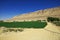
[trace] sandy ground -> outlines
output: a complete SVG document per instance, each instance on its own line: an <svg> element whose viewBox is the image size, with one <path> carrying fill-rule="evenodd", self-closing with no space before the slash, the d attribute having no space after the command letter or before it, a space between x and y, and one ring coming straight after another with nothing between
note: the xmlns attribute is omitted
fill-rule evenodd
<svg viewBox="0 0 60 40"><path fill-rule="evenodd" d="M48 25L43 29L36 29L30 28L32 29L27 29L27 28L23 30L25 31L22 32L12 32L0 33L0 40L60 40L60 27L55 26L54 24L48 23ZM0 32L1 32L1 31L0 30Z"/></svg>

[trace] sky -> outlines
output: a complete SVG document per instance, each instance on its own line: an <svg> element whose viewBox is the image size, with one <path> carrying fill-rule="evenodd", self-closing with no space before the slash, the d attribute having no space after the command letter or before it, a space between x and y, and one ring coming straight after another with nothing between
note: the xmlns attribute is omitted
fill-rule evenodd
<svg viewBox="0 0 60 40"><path fill-rule="evenodd" d="M59 6L60 6L60 0L0 0L0 20L3 20L11 18L17 15L20 15L26 13L32 12L43 9L56 7Z"/></svg>

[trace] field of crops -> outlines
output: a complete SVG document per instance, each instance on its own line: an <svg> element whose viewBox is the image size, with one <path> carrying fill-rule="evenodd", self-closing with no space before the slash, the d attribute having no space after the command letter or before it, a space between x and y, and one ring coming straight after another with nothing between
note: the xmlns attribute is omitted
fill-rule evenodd
<svg viewBox="0 0 60 40"><path fill-rule="evenodd" d="M0 27L3 26L7 27L8 28L43 28L48 24L46 22L36 21L27 21L23 22L0 22Z"/></svg>

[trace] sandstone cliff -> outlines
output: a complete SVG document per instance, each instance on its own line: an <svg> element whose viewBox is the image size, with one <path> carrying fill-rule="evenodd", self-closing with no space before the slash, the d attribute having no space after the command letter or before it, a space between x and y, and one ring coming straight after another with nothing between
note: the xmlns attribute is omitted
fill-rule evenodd
<svg viewBox="0 0 60 40"><path fill-rule="evenodd" d="M56 17L60 18L60 7L56 7L52 8L48 8L43 10L39 10L37 11L24 14L18 15L19 16L14 16L14 17L8 20L4 20L7 21L28 21L35 20L33 21L40 20L46 20L47 17Z"/></svg>

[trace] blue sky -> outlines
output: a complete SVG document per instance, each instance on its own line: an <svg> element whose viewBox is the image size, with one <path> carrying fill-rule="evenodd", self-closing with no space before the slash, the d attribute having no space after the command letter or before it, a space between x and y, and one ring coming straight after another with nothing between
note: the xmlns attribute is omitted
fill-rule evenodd
<svg viewBox="0 0 60 40"><path fill-rule="evenodd" d="M10 18L16 15L19 15L25 13L31 12L43 9L56 7L59 6L60 6L60 0L0 0L0 20L2 20Z"/></svg>

